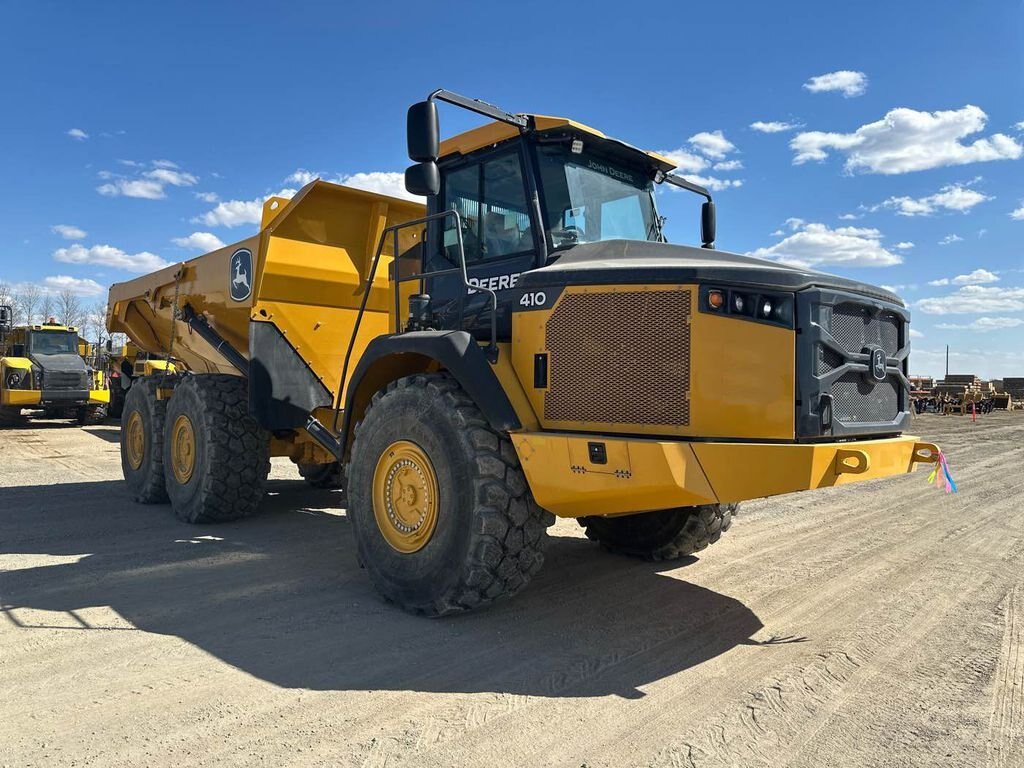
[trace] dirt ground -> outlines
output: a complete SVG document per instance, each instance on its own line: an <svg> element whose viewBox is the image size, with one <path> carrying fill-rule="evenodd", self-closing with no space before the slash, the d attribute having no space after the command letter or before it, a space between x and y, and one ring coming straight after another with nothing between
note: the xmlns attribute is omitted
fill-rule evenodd
<svg viewBox="0 0 1024 768"><path fill-rule="evenodd" d="M1021 766L1024 757L1024 413L980 417L921 417L913 431L944 446L961 492L950 497L927 485L924 473L856 486L749 503L724 539L690 561L658 566L609 555L587 541L572 520L555 524L544 571L520 597L487 611L434 621L410 617L378 600L356 562L354 542L337 493L307 489L287 461L276 463L262 514L248 521L204 528L180 524L166 507L130 503L120 477L117 427L77 428L51 421L0 435L0 765L90 765L589 766Z"/></svg>

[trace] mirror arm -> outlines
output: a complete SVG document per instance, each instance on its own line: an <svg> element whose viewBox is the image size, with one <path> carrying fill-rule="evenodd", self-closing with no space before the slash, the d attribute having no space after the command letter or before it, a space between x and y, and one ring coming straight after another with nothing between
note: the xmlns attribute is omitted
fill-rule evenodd
<svg viewBox="0 0 1024 768"><path fill-rule="evenodd" d="M713 202L711 194L706 188L688 181L678 176L666 173L664 176L664 180L676 187L681 188L705 197L708 202Z"/></svg>
<svg viewBox="0 0 1024 768"><path fill-rule="evenodd" d="M513 125L525 131L529 129L529 120L527 116L510 113L484 101L463 96L444 89L437 89L429 95L428 101L439 100L468 110L493 119Z"/></svg>

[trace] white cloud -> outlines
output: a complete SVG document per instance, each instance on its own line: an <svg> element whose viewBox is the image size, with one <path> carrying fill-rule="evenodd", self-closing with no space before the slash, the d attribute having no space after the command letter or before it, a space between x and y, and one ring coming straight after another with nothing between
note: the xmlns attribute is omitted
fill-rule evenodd
<svg viewBox="0 0 1024 768"><path fill-rule="evenodd" d="M159 167L143 174L148 179L154 180L166 185L170 185L179 187L195 185L198 181L197 177L191 174L168 168Z"/></svg>
<svg viewBox="0 0 1024 768"><path fill-rule="evenodd" d="M966 285L948 296L920 299L916 305L923 313L937 315L1024 311L1024 288L989 287L978 285Z"/></svg>
<svg viewBox="0 0 1024 768"><path fill-rule="evenodd" d="M907 241L902 241L897 243L892 246L893 249L902 250L908 250L914 248L914 243Z"/></svg>
<svg viewBox="0 0 1024 768"><path fill-rule="evenodd" d="M87 232L77 226L61 224L50 227L53 232L68 240L78 240L87 237Z"/></svg>
<svg viewBox="0 0 1024 768"><path fill-rule="evenodd" d="M688 143L708 157L719 161L737 148L726 138L721 130L711 132L700 132L687 139Z"/></svg>
<svg viewBox="0 0 1024 768"><path fill-rule="evenodd" d="M847 221L857 220L863 217L861 215L850 213L845 213L847 214L842 214L838 217L840 220Z"/></svg>
<svg viewBox="0 0 1024 768"><path fill-rule="evenodd" d="M65 133L73 139L80 141L85 140L89 138L89 134L81 129L77 128L72 128Z"/></svg>
<svg viewBox="0 0 1024 768"><path fill-rule="evenodd" d="M224 247L225 243L212 233L197 231L186 237L173 238L172 242L181 247L193 249L204 252L212 251Z"/></svg>
<svg viewBox="0 0 1024 768"><path fill-rule="evenodd" d="M741 160L734 159L733 160L723 161L714 164L713 169L717 171L727 172L730 171L740 170L744 167Z"/></svg>
<svg viewBox="0 0 1024 768"><path fill-rule="evenodd" d="M65 248L58 249L52 254L55 261L74 264L85 264L107 266L140 273L153 271L169 265L162 258L152 253L145 251L133 254L129 254L122 250L112 246L103 244L86 247L77 243Z"/></svg>
<svg viewBox="0 0 1024 768"><path fill-rule="evenodd" d="M94 280L85 278L76 278L64 275L45 277L41 287L48 292L60 292L68 289L73 293L80 296L95 296L103 293L107 290Z"/></svg>
<svg viewBox="0 0 1024 768"><path fill-rule="evenodd" d="M681 148L674 150L660 150L656 153L665 157L673 163L676 167L676 171L682 174L687 174L698 173L708 168L710 164L708 160L698 155L689 152Z"/></svg>
<svg viewBox="0 0 1024 768"><path fill-rule="evenodd" d="M1024 152L1024 147L1013 139L1000 133L964 145L961 140L984 129L987 119L986 113L976 106L968 105L958 110L927 112L904 108L891 109L881 120L861 126L852 133L839 133L815 131L798 133L789 143L795 154L793 164L826 160L830 149L846 153L845 171L885 174L889 175L971 163L1019 158Z"/></svg>
<svg viewBox="0 0 1024 768"><path fill-rule="evenodd" d="M917 329L911 328L909 334L911 338L922 338L926 335Z"/></svg>
<svg viewBox="0 0 1024 768"><path fill-rule="evenodd" d="M803 126L793 122L771 121L756 121L750 124L750 128L756 131L769 134L789 131Z"/></svg>
<svg viewBox="0 0 1024 768"><path fill-rule="evenodd" d="M322 175L300 168L284 179L285 183L292 183L304 186L309 183L320 177Z"/></svg>
<svg viewBox="0 0 1024 768"><path fill-rule="evenodd" d="M1014 125L1014 128L1019 131L1024 131L1024 121L1020 121Z"/></svg>
<svg viewBox="0 0 1024 768"><path fill-rule="evenodd" d="M1024 324L1024 320L1019 318L997 317L981 317L969 323L965 324L937 324L936 327L945 330L968 330L978 332L987 332L991 331L1017 327Z"/></svg>
<svg viewBox="0 0 1024 768"><path fill-rule="evenodd" d="M195 198L207 203L214 203L219 201L219 197L217 193L213 192L193 192Z"/></svg>
<svg viewBox="0 0 1024 768"><path fill-rule="evenodd" d="M1000 278L994 273L983 268L979 268L968 274L960 275L953 278L943 278L929 281L928 285L935 286L941 286L954 285L958 286L971 285L979 285L998 282Z"/></svg>
<svg viewBox="0 0 1024 768"><path fill-rule="evenodd" d="M1010 218L1014 220L1024 220L1024 203L1021 206L1009 213Z"/></svg>
<svg viewBox="0 0 1024 768"><path fill-rule="evenodd" d="M154 200L165 198L164 185L157 181L146 179L118 179L95 188L101 195L113 197L121 196Z"/></svg>
<svg viewBox="0 0 1024 768"><path fill-rule="evenodd" d="M192 219L193 222L200 223L213 227L220 226L231 228L247 224L261 224L263 205L267 198L258 198L253 200L232 200L220 202L215 208L208 212ZM288 188L279 191L275 196L289 199L295 195L297 190Z"/></svg>
<svg viewBox="0 0 1024 768"><path fill-rule="evenodd" d="M866 92L868 81L867 76L863 73L858 71L841 70L810 78L802 87L813 93L839 91L847 98L859 96Z"/></svg>
<svg viewBox="0 0 1024 768"><path fill-rule="evenodd" d="M410 194L406 191L404 183L404 174L399 172L370 172L366 173L358 173L340 176L333 182L339 184L385 195L418 202L423 202L424 198Z"/></svg>
<svg viewBox="0 0 1024 768"><path fill-rule="evenodd" d="M958 235L954 234L947 234L943 239L938 242L939 245L947 245L963 241L963 238Z"/></svg>
<svg viewBox="0 0 1024 768"><path fill-rule="evenodd" d="M965 213L975 206L993 198L961 184L953 184L942 187L938 193L919 198L914 198L907 196L891 197L869 210L876 210L881 207L895 210L898 215L911 217L916 216L930 216L940 209Z"/></svg>
<svg viewBox="0 0 1024 768"><path fill-rule="evenodd" d="M99 193L105 196L115 197L120 196L156 200L166 198L165 186L185 187L194 185L200 180L194 175L180 170L173 162L166 160L154 160L150 170L143 171L135 178L128 178L102 169L97 175L108 182L96 188ZM128 167L143 168L143 164L132 161L120 161Z"/></svg>
<svg viewBox="0 0 1024 768"><path fill-rule="evenodd" d="M758 249L748 254L755 257L764 258L795 266L810 267L825 265L839 265L849 267L881 267L899 264L903 261L901 256L891 252L881 245L882 234L877 230L868 228L844 227L833 229L822 223L808 223L798 219L789 219L786 223L793 232L774 246Z"/></svg>

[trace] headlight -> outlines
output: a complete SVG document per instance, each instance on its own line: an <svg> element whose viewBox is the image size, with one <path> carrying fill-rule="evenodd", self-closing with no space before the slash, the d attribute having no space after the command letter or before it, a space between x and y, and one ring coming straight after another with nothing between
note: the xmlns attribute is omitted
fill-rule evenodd
<svg viewBox="0 0 1024 768"><path fill-rule="evenodd" d="M14 370L9 373L6 379L6 384L8 389L18 389L22 387L24 377L27 372L23 372L18 370Z"/></svg>
<svg viewBox="0 0 1024 768"><path fill-rule="evenodd" d="M762 293L754 291L713 287L701 287L699 301L700 310L790 328L794 326L794 295L784 293Z"/></svg>

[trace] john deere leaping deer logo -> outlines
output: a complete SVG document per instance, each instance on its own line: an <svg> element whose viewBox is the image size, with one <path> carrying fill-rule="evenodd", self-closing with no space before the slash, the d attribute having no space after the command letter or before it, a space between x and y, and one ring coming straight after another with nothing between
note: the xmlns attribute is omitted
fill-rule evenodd
<svg viewBox="0 0 1024 768"><path fill-rule="evenodd" d="M252 255L249 249L240 249L233 253L230 262L231 267L230 292L232 300L240 302L248 299L252 291Z"/></svg>

